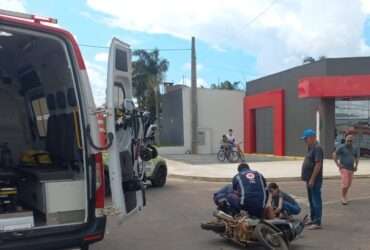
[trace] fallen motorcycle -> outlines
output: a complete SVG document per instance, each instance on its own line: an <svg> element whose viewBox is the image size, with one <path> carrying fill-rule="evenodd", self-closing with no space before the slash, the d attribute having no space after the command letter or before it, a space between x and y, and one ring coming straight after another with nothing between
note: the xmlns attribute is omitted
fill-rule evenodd
<svg viewBox="0 0 370 250"><path fill-rule="evenodd" d="M201 228L205 230L209 230L221 235L221 236L238 244L246 247L257 243L269 249L280 250L288 250L290 242L294 240L299 235L302 233L304 226L304 222L299 220L290 220L290 221L281 219L265 220L249 218L247 214L240 213L240 214L233 216L219 210L214 213L215 221L201 224Z"/></svg>

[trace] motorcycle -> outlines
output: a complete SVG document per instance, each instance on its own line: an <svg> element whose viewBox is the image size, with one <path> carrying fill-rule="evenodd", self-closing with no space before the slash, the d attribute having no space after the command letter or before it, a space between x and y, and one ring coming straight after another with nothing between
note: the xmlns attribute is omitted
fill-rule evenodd
<svg viewBox="0 0 370 250"><path fill-rule="evenodd" d="M213 215L217 220L201 224L202 230L209 230L218 234L222 237L232 241L242 246L247 247L254 244L260 244L268 249L281 250L288 250L290 242L297 238L302 233L304 226L304 221L306 218L302 221L297 219L288 221L289 220L279 219L267 220L251 218L243 211L236 215L232 216L218 209Z"/></svg>

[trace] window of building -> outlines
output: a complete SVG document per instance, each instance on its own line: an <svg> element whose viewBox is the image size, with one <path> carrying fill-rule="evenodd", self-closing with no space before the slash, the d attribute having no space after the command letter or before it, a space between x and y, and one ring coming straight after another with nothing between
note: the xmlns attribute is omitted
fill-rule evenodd
<svg viewBox="0 0 370 250"><path fill-rule="evenodd" d="M41 97L41 98L34 99L32 102L32 107L34 115L35 119L36 117L36 121L38 132L40 137L45 137L47 134L47 123L49 116L49 111L47 107L46 99L45 97Z"/></svg>

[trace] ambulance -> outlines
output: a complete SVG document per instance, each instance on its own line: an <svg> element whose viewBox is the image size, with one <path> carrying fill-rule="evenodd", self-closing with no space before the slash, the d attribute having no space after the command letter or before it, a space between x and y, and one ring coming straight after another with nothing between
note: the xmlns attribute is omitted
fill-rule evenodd
<svg viewBox="0 0 370 250"><path fill-rule="evenodd" d="M123 123L124 115L135 110L132 93L131 72L131 51L129 45L115 38L111 41L108 64L106 109L107 133L107 140L104 146L99 141L99 131L94 100L84 60L74 36L57 25L57 20L29 14L0 10L0 250L41 249L88 249L90 244L103 239L108 214L118 215L120 221L143 209L145 202L144 189L138 171L136 161L130 124ZM112 204L109 208L105 206L104 181L104 168L102 160L102 150L109 155L109 180L112 196Z"/></svg>

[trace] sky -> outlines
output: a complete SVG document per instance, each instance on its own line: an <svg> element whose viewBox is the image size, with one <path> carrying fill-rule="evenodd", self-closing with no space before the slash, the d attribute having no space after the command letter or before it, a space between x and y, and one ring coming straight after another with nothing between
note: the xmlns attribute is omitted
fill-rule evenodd
<svg viewBox="0 0 370 250"><path fill-rule="evenodd" d="M189 0L185 1L169 0L144 1L140 0L131 1L123 0L43 0L0 0L0 9L7 9L53 17L58 19L60 25L73 33L80 45L85 44L103 46L108 46L113 36L130 44L133 49L185 49L178 51L161 50L160 55L170 61L170 67L165 81L189 85L190 71L190 43L192 35L196 37L196 45L198 68L198 85L206 87L225 80L244 82L302 64L303 57L310 56L317 58L321 56L331 57L364 56L370 55L370 0L212 0ZM104 102L107 56L108 49L99 49L80 46L86 63L96 102L100 104Z"/></svg>

